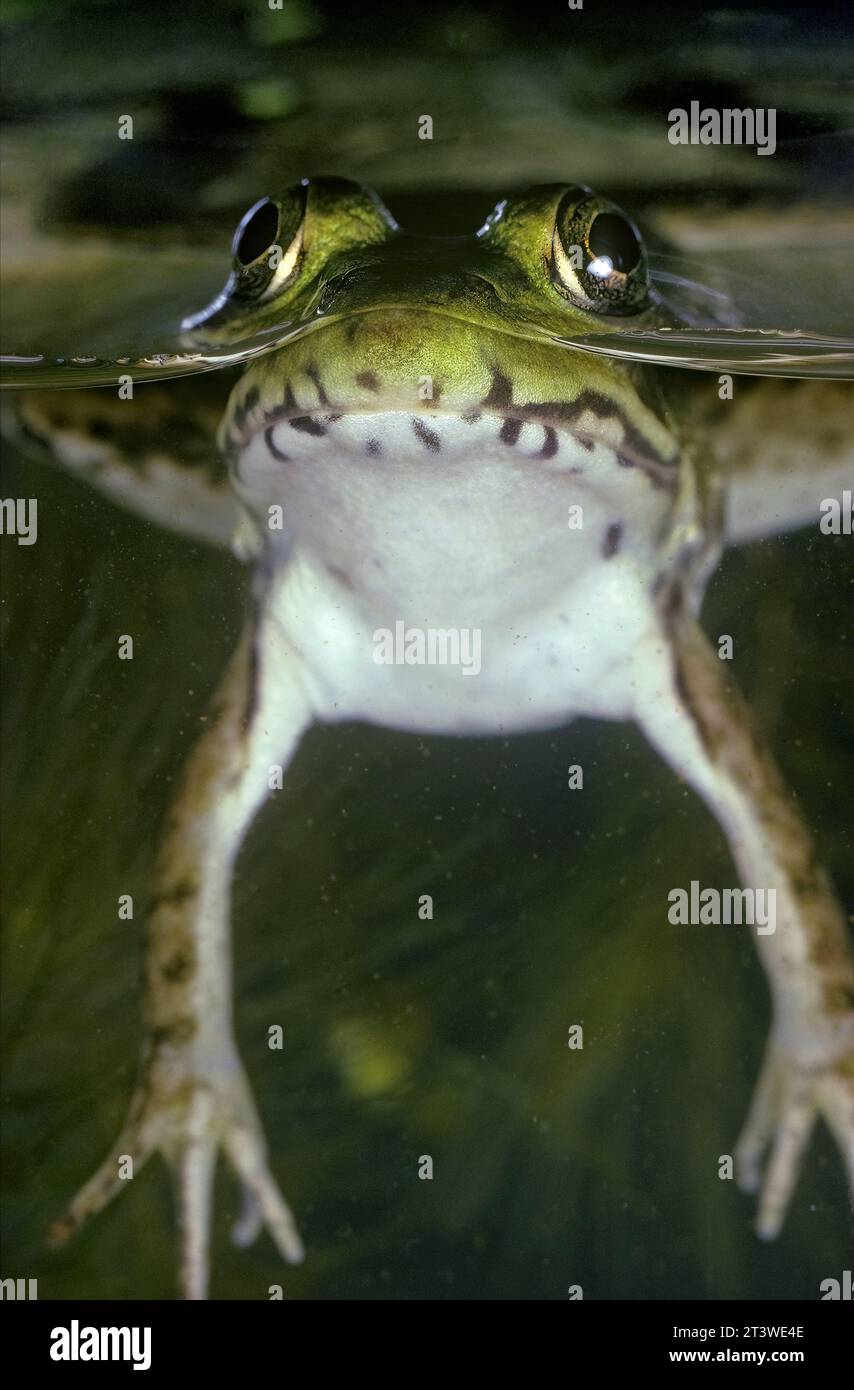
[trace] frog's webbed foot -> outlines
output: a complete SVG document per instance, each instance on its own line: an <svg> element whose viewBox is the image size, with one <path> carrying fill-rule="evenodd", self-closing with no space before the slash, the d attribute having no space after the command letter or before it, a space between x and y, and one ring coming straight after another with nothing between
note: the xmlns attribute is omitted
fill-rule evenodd
<svg viewBox="0 0 854 1390"><path fill-rule="evenodd" d="M247 1246L265 1225L285 1260L295 1264L303 1259L303 1247L292 1214L269 1169L265 1139L245 1074L235 1055L213 1075L193 1078L191 1066L177 1065L174 1056L164 1068L156 1061L150 1066L119 1138L98 1170L73 1199L65 1215L51 1229L52 1242L61 1243L101 1209L122 1189L129 1177L136 1176L152 1153L160 1150L174 1172L180 1227L182 1293L186 1299L203 1299L207 1295L214 1172L219 1149L223 1150L240 1185L243 1208L231 1234L236 1245Z"/></svg>
<svg viewBox="0 0 854 1390"><path fill-rule="evenodd" d="M780 1234L804 1154L816 1121L823 1118L839 1146L847 1172L851 1202L854 1207L854 1053L827 1067L802 1066L772 1040L769 1044L746 1121L735 1150L736 1175L741 1189L760 1196L755 1230L762 1238L771 1239Z"/></svg>

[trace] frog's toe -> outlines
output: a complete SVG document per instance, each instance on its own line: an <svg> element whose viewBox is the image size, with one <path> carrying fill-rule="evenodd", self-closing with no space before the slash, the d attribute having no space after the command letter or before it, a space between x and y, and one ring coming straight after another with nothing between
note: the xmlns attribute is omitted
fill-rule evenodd
<svg viewBox="0 0 854 1390"><path fill-rule="evenodd" d="M213 1187L217 1153L217 1143L211 1132L213 1100L209 1092L197 1091L188 1104L185 1133L179 1146L165 1152L176 1174L180 1230L180 1279L183 1296L188 1300L204 1300L207 1296L210 1260L209 1256Z"/></svg>
<svg viewBox="0 0 854 1390"><path fill-rule="evenodd" d="M259 1127L237 1126L228 1133L225 1140L226 1152L241 1182L243 1197L243 1210L231 1234L236 1245L245 1246L253 1241L265 1223L282 1256L290 1263L300 1263L304 1257L304 1249L293 1215L283 1197L269 1169L263 1138Z"/></svg>
<svg viewBox="0 0 854 1390"><path fill-rule="evenodd" d="M774 1131L779 1089L779 1078L772 1056L768 1056L762 1068L751 1103L750 1111L735 1149L735 1160L736 1178L741 1189L748 1194L757 1194L762 1186L762 1166L763 1158Z"/></svg>
<svg viewBox="0 0 854 1390"><path fill-rule="evenodd" d="M735 1149L736 1175L742 1190L760 1195L755 1230L762 1239L774 1239L781 1231L800 1171L803 1156L817 1120L823 1118L842 1152L851 1195L854 1200L854 1079L849 1058L819 1068L803 1067L772 1045L766 1057L745 1127Z"/></svg>
<svg viewBox="0 0 854 1390"><path fill-rule="evenodd" d="M232 1243L239 1248L248 1248L256 1239L263 1227L263 1218L259 1204L255 1195L250 1189L241 1184L241 1210L232 1227L231 1235Z"/></svg>
<svg viewBox="0 0 854 1390"><path fill-rule="evenodd" d="M774 1239L782 1228L799 1172L803 1154L816 1120L816 1108L807 1082L801 1081L784 1094L780 1111L777 1117L770 1153L759 1192L759 1206L755 1226L757 1234L764 1239Z"/></svg>
<svg viewBox="0 0 854 1390"><path fill-rule="evenodd" d="M48 1232L48 1242L54 1246L61 1245L112 1200L124 1187L129 1179L139 1172L160 1143L161 1135L158 1127L150 1123L138 1107L134 1107L123 1130L102 1164L72 1199L62 1216L53 1223Z"/></svg>

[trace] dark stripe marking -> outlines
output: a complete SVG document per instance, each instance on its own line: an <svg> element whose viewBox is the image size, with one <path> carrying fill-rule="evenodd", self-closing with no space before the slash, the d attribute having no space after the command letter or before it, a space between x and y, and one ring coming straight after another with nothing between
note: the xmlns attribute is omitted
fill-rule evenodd
<svg viewBox="0 0 854 1390"><path fill-rule="evenodd" d="M511 407L513 398L512 386L509 380L496 366L492 371L492 382L487 396L483 398L482 405L501 409Z"/></svg>
<svg viewBox="0 0 854 1390"><path fill-rule="evenodd" d="M572 429L584 413L589 411L602 421L616 417L624 427L623 443L630 453L619 457L621 465L627 467L638 466L644 470L655 484L672 485L676 475L677 457L664 458L634 425L618 403L594 390L584 390L572 401L529 402L514 406L512 384L498 367L493 367L490 390L481 403L500 412L504 417L515 416L524 422L554 420ZM595 440L579 435L575 436L587 451L592 451Z"/></svg>
<svg viewBox="0 0 854 1390"><path fill-rule="evenodd" d="M319 372L315 364L313 364L306 368L306 374L314 384L318 394L318 401L321 406L328 406L330 403L323 387Z"/></svg>
<svg viewBox="0 0 854 1390"><path fill-rule="evenodd" d="M295 417L290 419L289 423L292 428L298 431L306 433L313 436L322 436L326 434L326 430L324 426L310 416L305 415Z"/></svg>
<svg viewBox="0 0 854 1390"><path fill-rule="evenodd" d="M549 459L555 456L558 452L559 446L557 434L556 430L550 426L543 426L545 436L543 445L537 456L541 459Z"/></svg>
<svg viewBox="0 0 854 1390"><path fill-rule="evenodd" d="M502 442L510 447L516 444L522 429L522 421L509 416L503 421L499 435Z"/></svg>
<svg viewBox="0 0 854 1390"><path fill-rule="evenodd" d="M273 440L274 426L269 426L264 433L264 437L267 448L273 457L282 462L290 462L290 457L279 449Z"/></svg>
<svg viewBox="0 0 854 1390"><path fill-rule="evenodd" d="M412 417L412 426L415 434L428 450L435 452L441 452L441 442L439 436L432 430L424 424L424 422L417 417Z"/></svg>
<svg viewBox="0 0 854 1390"><path fill-rule="evenodd" d="M167 888L155 893L149 898L148 907L149 913L162 906L178 906L195 897L198 891L198 885L190 880L181 880L171 888Z"/></svg>

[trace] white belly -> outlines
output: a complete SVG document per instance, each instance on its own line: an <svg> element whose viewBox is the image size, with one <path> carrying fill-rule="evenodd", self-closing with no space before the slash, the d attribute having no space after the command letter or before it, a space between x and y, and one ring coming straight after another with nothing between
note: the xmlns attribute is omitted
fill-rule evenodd
<svg viewBox="0 0 854 1390"><path fill-rule="evenodd" d="M272 612L282 635L296 650L318 719L360 719L414 731L499 733L559 724L578 713L622 719L632 712L633 662L655 631L651 590L660 564L659 541L673 495L639 469L625 467L607 445L586 446L564 431L554 456L542 459L543 426L526 424L511 448L499 438L500 421L489 415L474 423L432 413L425 419L434 441L426 447L405 412L343 416L318 437L277 426L271 442L287 461L273 457L262 433L253 438L239 460L237 489L261 527L274 570Z"/></svg>

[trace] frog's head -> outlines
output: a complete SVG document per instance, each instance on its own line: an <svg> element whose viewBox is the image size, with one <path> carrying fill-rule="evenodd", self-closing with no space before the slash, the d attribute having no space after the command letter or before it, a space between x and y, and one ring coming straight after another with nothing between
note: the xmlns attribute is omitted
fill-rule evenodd
<svg viewBox="0 0 854 1390"><path fill-rule="evenodd" d="M467 237L424 237L403 231L373 191L343 179L306 179L277 198L263 198L247 212L234 234L232 272L222 293L201 313L184 322L191 341L229 345L270 330L292 331L283 347L254 359L232 396L220 440L232 455L263 430L273 454L289 455L284 440L299 434L322 438L331 424L359 415L409 420L408 436L436 454L443 446L442 416L466 421L492 414L506 446L552 459L559 432L570 433L585 445L606 440L626 457L659 465L673 457L675 447L638 369L567 348L556 340L612 331L622 323L640 327L664 321L650 288L644 245L632 221L614 204L579 185L543 185L499 204L480 230ZM366 446L378 447L377 429L366 424Z"/></svg>

